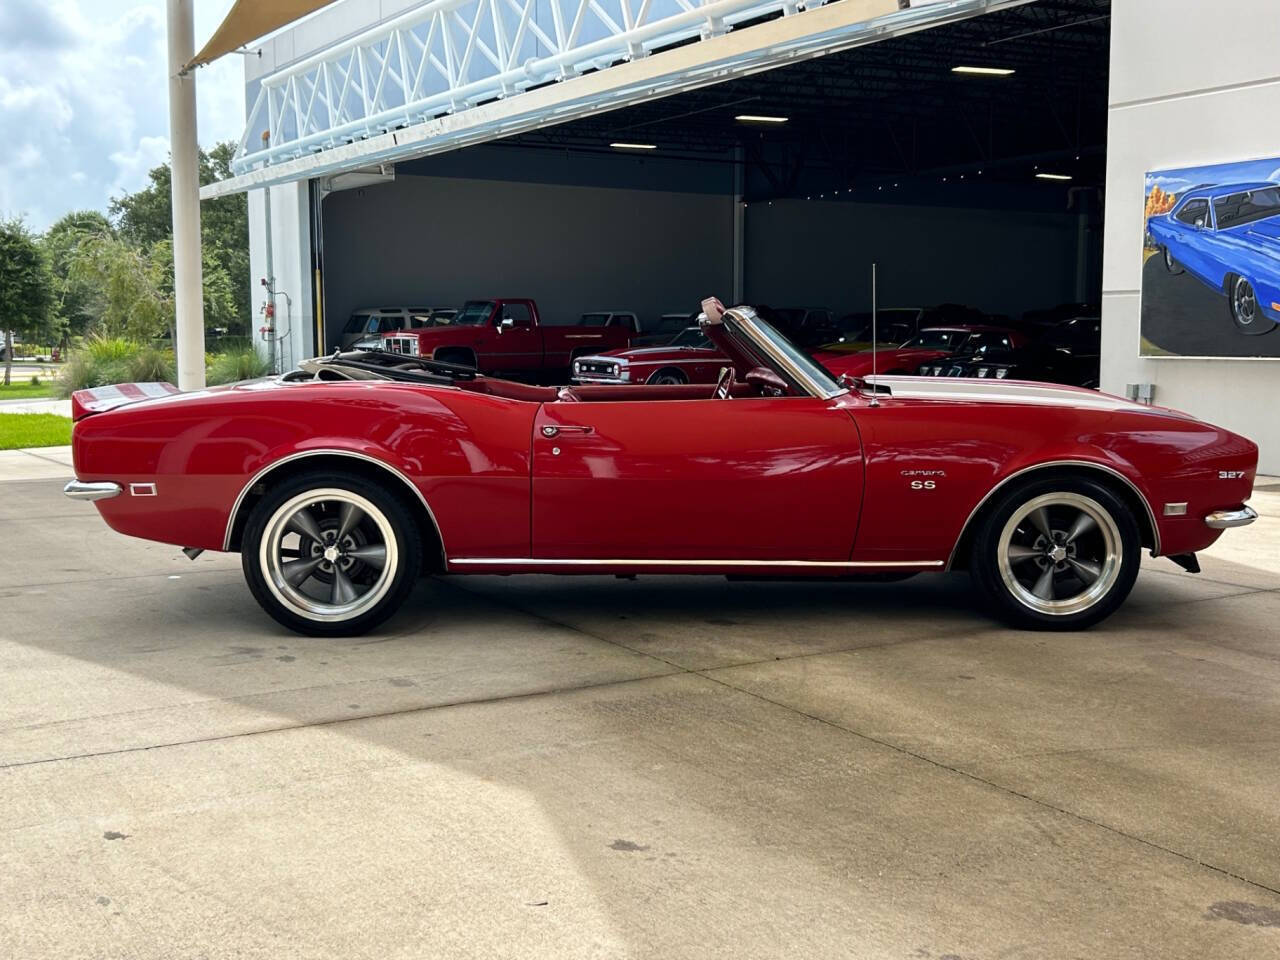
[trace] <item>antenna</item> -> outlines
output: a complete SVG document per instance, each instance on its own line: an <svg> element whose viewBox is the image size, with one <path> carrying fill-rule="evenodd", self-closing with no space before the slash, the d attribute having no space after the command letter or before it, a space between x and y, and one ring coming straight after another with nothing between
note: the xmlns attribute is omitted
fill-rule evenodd
<svg viewBox="0 0 1280 960"><path fill-rule="evenodd" d="M871 266L871 281L872 303L871 320L872 342L872 388L869 406L874 407L879 407L878 394L878 385L876 381L877 369L877 265L874 261Z"/></svg>

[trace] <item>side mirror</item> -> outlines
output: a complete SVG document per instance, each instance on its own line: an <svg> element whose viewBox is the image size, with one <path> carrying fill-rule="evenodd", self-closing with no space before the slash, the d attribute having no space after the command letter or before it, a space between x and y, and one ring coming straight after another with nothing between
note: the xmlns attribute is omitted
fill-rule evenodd
<svg viewBox="0 0 1280 960"><path fill-rule="evenodd" d="M515 324L514 318L510 317L504 317L500 319L498 326L498 331L500 334L510 329L514 328Z"/></svg>
<svg viewBox="0 0 1280 960"><path fill-rule="evenodd" d="M1195 221L1195 227L1198 229L1204 229L1205 225L1205 219L1200 218Z"/></svg>

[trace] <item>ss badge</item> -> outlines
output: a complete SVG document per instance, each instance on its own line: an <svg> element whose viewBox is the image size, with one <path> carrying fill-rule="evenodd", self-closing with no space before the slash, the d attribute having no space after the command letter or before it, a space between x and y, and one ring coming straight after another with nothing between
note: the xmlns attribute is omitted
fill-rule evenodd
<svg viewBox="0 0 1280 960"><path fill-rule="evenodd" d="M901 476L909 478L945 477L945 471L936 469L900 470ZM933 479L910 479L910 489L914 491L933 490L937 488L937 481Z"/></svg>

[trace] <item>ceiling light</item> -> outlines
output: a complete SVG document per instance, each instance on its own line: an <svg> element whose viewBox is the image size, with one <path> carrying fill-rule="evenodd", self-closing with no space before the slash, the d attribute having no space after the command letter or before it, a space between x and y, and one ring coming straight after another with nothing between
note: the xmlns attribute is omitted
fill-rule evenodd
<svg viewBox="0 0 1280 960"><path fill-rule="evenodd" d="M972 66L963 66L957 66L952 68L952 73L971 75L994 76L1008 76L1015 73L1015 69L994 67Z"/></svg>
<svg viewBox="0 0 1280 960"><path fill-rule="evenodd" d="M735 116L735 120L740 122L759 123L786 123L790 118L781 116L744 114Z"/></svg>
<svg viewBox="0 0 1280 960"><path fill-rule="evenodd" d="M614 149L627 150L653 150L657 149L656 145L643 143L614 142L609 145Z"/></svg>
<svg viewBox="0 0 1280 960"><path fill-rule="evenodd" d="M1074 178L1070 175L1050 173L1041 172L1036 174L1036 178L1040 179L1058 181L1070 181Z"/></svg>

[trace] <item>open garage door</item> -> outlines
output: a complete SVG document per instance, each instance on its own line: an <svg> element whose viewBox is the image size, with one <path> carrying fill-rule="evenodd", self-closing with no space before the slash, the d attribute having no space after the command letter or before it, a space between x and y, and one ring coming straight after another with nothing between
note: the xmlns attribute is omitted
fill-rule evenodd
<svg viewBox="0 0 1280 960"><path fill-rule="evenodd" d="M870 310L870 263L880 264L880 306L960 306L999 322L1052 308L1088 312L1099 288L1101 193L1104 170L1109 21L1107 0L1053 0L1010 8L569 122L551 124L502 141L395 164L394 182L330 194L322 206L328 346L354 310L365 307L454 306L471 297L534 296L551 322L570 322L589 310L629 310L651 324L663 313L692 310L708 292L777 308L827 310L833 319Z"/></svg>

